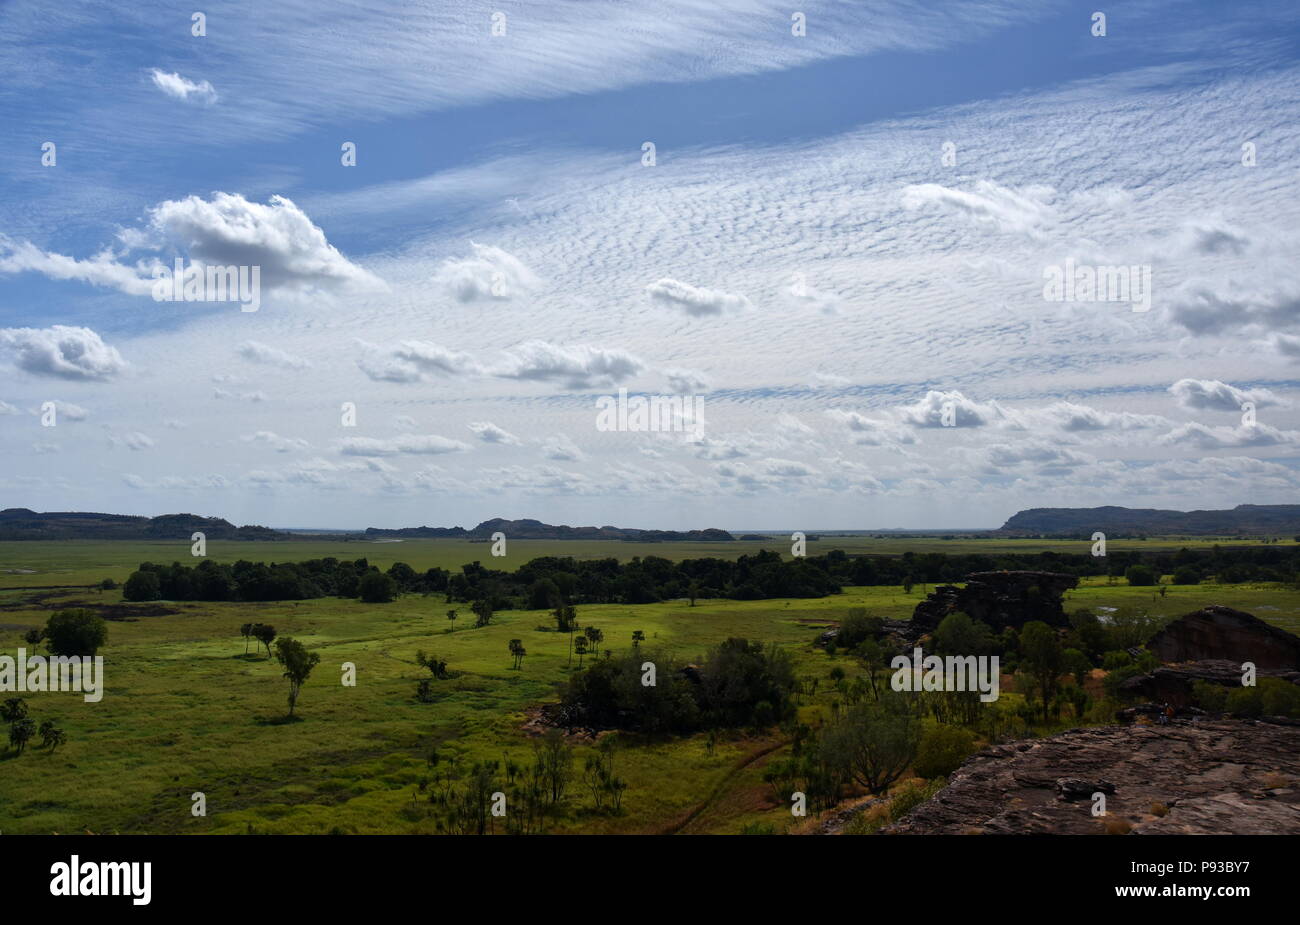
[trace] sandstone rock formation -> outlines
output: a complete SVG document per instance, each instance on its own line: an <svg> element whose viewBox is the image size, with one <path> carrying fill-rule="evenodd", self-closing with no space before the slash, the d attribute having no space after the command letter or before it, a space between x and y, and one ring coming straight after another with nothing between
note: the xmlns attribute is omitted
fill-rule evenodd
<svg viewBox="0 0 1300 925"><path fill-rule="evenodd" d="M940 586L915 608L912 622L927 630L935 628L951 612L961 611L999 631L1008 626L1020 627L1027 622L1038 620L1054 626L1068 626L1068 621L1062 605L1062 597L1066 591L1077 586L1077 577L1067 574L1037 571L996 571L975 573L968 576L965 588L948 585Z"/></svg>
<svg viewBox="0 0 1300 925"><path fill-rule="evenodd" d="M1179 664L1161 666L1149 673L1127 679L1119 685L1119 692L1124 698L1138 697L1157 703L1168 703L1176 707L1193 704L1193 684L1199 680L1231 688L1241 688L1243 674L1240 661L1220 659L1208 659ZM1257 671L1257 678L1274 677L1300 684L1300 671L1276 669L1261 669Z"/></svg>
<svg viewBox="0 0 1300 925"><path fill-rule="evenodd" d="M1199 611L1187 614L1167 625L1151 639L1147 647L1161 662L1174 663L1215 659L1227 659L1239 664L1251 660L1259 669L1300 670L1300 638L1245 612L1219 605L1211 605Z"/></svg>
<svg viewBox="0 0 1300 925"><path fill-rule="evenodd" d="M883 831L890 834L1098 834L1103 826L1091 813L1091 787L1105 792L1110 821L1126 820L1134 834L1300 834L1300 725L1224 719L1175 720L1168 725L1108 726L1070 730L1049 738L992 746L969 758L951 777L948 787Z"/></svg>

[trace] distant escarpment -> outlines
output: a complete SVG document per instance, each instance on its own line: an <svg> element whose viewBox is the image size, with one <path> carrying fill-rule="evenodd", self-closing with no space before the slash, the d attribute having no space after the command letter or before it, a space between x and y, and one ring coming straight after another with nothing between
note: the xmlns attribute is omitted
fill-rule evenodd
<svg viewBox="0 0 1300 925"><path fill-rule="evenodd" d="M122 539L127 540L167 539L188 540L194 532L201 532L209 539L270 540L289 538L289 534L259 526L237 526L223 519L187 514L171 514L151 517L83 512L36 512L22 507L0 510L0 540Z"/></svg>
<svg viewBox="0 0 1300 925"><path fill-rule="evenodd" d="M999 530L1005 534L1048 536L1088 537L1095 531L1113 535L1225 535L1300 534L1300 505L1239 505L1231 510L1197 510L1188 512L1156 509L1135 509L1113 506L1090 508L1038 508L1021 511L1012 516Z"/></svg>
<svg viewBox="0 0 1300 925"><path fill-rule="evenodd" d="M671 542L675 541L726 542L734 540L734 536L726 530L710 529L683 531L647 530L609 526L587 526L577 527L547 524L533 519L510 520L495 518L483 522L468 531L460 526L449 528L428 526L395 529L367 528L365 536L375 538L459 538L488 541L494 533L502 532L509 540L530 539L553 540L622 540L642 542Z"/></svg>

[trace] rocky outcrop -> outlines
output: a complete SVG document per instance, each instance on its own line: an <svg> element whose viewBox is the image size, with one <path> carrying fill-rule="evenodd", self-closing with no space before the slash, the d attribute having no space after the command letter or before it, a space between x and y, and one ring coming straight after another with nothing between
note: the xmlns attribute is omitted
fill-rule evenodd
<svg viewBox="0 0 1300 925"><path fill-rule="evenodd" d="M936 628L946 615L960 611L987 624L997 632L1008 626L1020 627L1027 622L1037 620L1056 626L1068 626L1068 621L1062 605L1062 597L1066 591L1077 586L1077 577L1067 574L1037 571L997 571L974 573L968 576L965 588L949 585L939 586L916 607L912 619L913 623L927 631Z"/></svg>
<svg viewBox="0 0 1300 925"><path fill-rule="evenodd" d="M1212 605L1173 621L1154 636L1146 647L1163 662L1180 663L1194 661L1225 659L1238 664L1251 660L1259 669L1300 670L1300 638L1260 619L1249 613L1220 605Z"/></svg>
<svg viewBox="0 0 1300 925"><path fill-rule="evenodd" d="M1211 659L1157 667L1151 672L1126 679L1118 687L1123 698L1139 698L1158 703L1167 703L1177 707L1194 704L1193 686L1198 680L1236 689L1242 686L1243 673L1240 662L1221 659ZM1274 677L1300 684L1300 671L1275 669L1257 669L1256 678Z"/></svg>
<svg viewBox="0 0 1300 925"><path fill-rule="evenodd" d="M1167 725L1108 726L1071 730L1049 738L992 746L966 760L939 793L884 830L885 834L1097 834L1103 830L1099 819L1091 815L1093 787L1106 793L1107 820L1136 834L1300 834L1300 726L1245 720L1175 720Z"/></svg>

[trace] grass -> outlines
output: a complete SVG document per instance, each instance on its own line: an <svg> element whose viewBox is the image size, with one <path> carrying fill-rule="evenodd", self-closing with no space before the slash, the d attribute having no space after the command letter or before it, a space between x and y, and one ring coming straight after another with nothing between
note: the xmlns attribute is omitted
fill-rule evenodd
<svg viewBox="0 0 1300 925"><path fill-rule="evenodd" d="M537 627L553 625L548 612L502 611L488 627L474 628L466 606L454 626L444 616L448 607L438 595L373 606L335 599L257 604L173 603L175 613L110 622L105 658L105 696L92 705L71 692L26 694L34 720L54 719L69 741L52 754L33 743L21 757L0 751L0 833L62 832L219 833L430 832L431 822L411 806L431 748L466 759L531 757L531 741L520 728L529 707L553 698L569 674L567 636ZM792 822L788 807L775 803L761 777L765 762L781 754L782 736L774 731L722 735L711 753L703 736L650 741L629 736L615 763L629 785L621 815L596 815L577 781L566 814L551 830L594 833L787 831ZM732 635L787 646L801 676L825 676L833 664L858 674L854 659L828 656L810 645L820 628L853 607L896 618L910 614L923 592L872 586L821 600L711 601L579 607L579 621L604 630L602 649L626 650L634 629L646 632L646 646L692 657ZM0 653L14 654L26 630L41 625L58 607L120 603L120 593L77 588L22 590L15 578L36 586L87 584L107 576L122 581L141 559L169 561L188 552L171 544L68 543L2 544L0 566L36 569L32 575L7 575L0 596ZM1068 608L1141 606L1169 617L1215 602L1244 608L1293 631L1300 630L1300 593L1274 585L1170 587L1164 597L1100 579L1069 593ZM284 722L288 685L266 653L245 655L238 627L245 622L267 622L321 654L321 662L303 689L296 722ZM324 555L366 555L380 564L402 558L418 568L436 563L409 554L429 544L335 545L304 550L297 544L213 544L213 556L288 559ZM443 656L457 677L434 684L435 703L417 703L415 652L420 649ZM520 671L511 670L508 641L520 637L529 652ZM804 713L827 707L836 694L827 682ZM191 815L191 795L205 793L207 817ZM343 663L356 665L356 687L341 685Z"/></svg>

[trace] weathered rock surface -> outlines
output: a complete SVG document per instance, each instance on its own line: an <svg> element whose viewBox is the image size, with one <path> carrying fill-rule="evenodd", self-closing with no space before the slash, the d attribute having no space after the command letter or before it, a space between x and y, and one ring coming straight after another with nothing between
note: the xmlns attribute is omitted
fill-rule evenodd
<svg viewBox="0 0 1300 925"><path fill-rule="evenodd" d="M1054 626L1068 626L1068 621L1062 605L1062 597L1066 591L1077 586L1077 577L1067 574L1037 571L997 571L974 573L968 576L965 588L949 585L938 586L928 597L916 606L912 622L926 630L934 629L950 613L961 611L999 631L1008 626L1020 627L1027 622L1038 620Z"/></svg>
<svg viewBox="0 0 1300 925"><path fill-rule="evenodd" d="M1134 834L1300 834L1300 727L1248 720L1201 719L1191 722L1177 720L1167 725L1110 726L1070 730L1049 738L992 746L969 758L952 776L946 788L883 831L887 834L1099 834L1102 824L1091 815L1092 797L1076 798L1080 787L1114 785L1105 802L1110 818L1126 819ZM1163 816L1153 812L1158 803L1169 809Z"/></svg>
<svg viewBox="0 0 1300 925"><path fill-rule="evenodd" d="M1243 674L1240 662L1221 659L1207 659L1199 661L1161 666L1148 673L1128 678L1119 685L1120 694L1125 698L1138 697L1157 703L1168 703L1176 707L1188 706L1194 702L1193 686L1198 680L1231 688L1241 688ZM1274 677L1300 684L1300 670L1262 669L1257 670L1257 678Z"/></svg>
<svg viewBox="0 0 1300 925"><path fill-rule="evenodd" d="M1146 647L1163 662L1185 662L1227 658L1238 665L1250 660L1260 669L1300 669L1300 638L1260 619L1249 613L1220 605L1212 605L1172 621L1153 637Z"/></svg>

